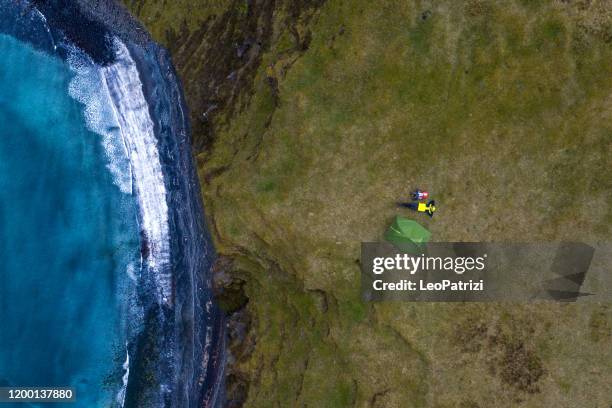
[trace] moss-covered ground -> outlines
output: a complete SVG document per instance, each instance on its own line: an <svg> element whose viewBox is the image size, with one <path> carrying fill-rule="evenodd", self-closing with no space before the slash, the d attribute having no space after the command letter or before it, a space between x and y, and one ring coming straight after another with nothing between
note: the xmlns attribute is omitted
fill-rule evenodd
<svg viewBox="0 0 612 408"><path fill-rule="evenodd" d="M416 185L431 191L440 207L434 219L420 219L438 241L610 241L612 220L612 3L608 1L402 1L250 2L196 2L127 1L159 40L180 54L176 63L185 83L196 139L207 139L197 153L207 213L219 252L231 259L231 275L244 281L254 347L238 356L235 370L249 385L246 407L607 407L612 403L612 309L609 305L535 304L365 304L359 299L359 242L378 240L391 219L400 212L395 206ZM262 41L254 58L226 58L228 71L213 81L221 87L219 102L192 88L208 69L197 51L214 49L213 25L232 20L234 29L212 55L235 54L243 41L241 29ZM201 32L191 59L172 41L182 29L184 39ZM197 125L212 104L219 107L205 125ZM232 72L248 78L238 90Z"/></svg>

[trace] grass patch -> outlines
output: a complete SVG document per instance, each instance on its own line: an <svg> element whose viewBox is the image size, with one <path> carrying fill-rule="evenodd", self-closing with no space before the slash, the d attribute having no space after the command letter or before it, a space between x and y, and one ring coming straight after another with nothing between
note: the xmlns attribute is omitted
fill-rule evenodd
<svg viewBox="0 0 612 408"><path fill-rule="evenodd" d="M387 222L397 214L413 216L394 207L415 185L431 191L440 208L434 219L418 218L440 241L609 240L612 218L609 156L612 125L609 100L612 89L612 51L605 37L610 15L582 9L580 5L521 0L503 3L481 0L428 2L335 0L326 2L309 25L275 33L269 48L263 55L250 100L230 122L216 128L217 139L201 169L203 177L220 168L228 168L204 186L205 196L220 232L219 252L240 253L250 261L243 266L251 311L258 319L256 352L240 366L254 382L246 406L458 406L502 407L580 406L587 404L609 404L611 369L601 364L610 356L606 341L611 335L606 308L550 305L363 305L359 300L359 241L379 240ZM309 49L291 54L295 34L310 30Z"/></svg>

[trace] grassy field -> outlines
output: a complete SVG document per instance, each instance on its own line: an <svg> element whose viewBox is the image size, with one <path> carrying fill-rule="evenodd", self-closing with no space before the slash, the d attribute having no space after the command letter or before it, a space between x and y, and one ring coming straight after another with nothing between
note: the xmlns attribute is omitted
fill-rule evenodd
<svg viewBox="0 0 612 408"><path fill-rule="evenodd" d="M235 95L238 110L230 115L222 111L213 119L214 143L198 154L207 212L220 254L230 257L234 277L244 280L256 346L238 357L236 368L250 385L246 407L373 407L609 407L612 402L612 309L609 305L509 304L364 304L359 297L359 242L379 239L395 214L412 215L395 207L415 185L431 191L440 208L434 219L419 218L437 241L542 241L557 240L610 241L612 220L612 1L392 1L328 0L306 22L296 18L287 26L282 6L273 17L271 35L258 61L249 91ZM152 25L158 34L168 18L175 19L174 10Z"/></svg>

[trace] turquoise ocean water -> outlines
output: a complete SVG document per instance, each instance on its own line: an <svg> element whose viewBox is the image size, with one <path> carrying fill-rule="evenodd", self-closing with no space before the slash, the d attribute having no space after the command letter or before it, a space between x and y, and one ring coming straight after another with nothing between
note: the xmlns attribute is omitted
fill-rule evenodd
<svg viewBox="0 0 612 408"><path fill-rule="evenodd" d="M134 289L128 268L138 265L140 255L137 204L133 195L123 194L114 182L100 136L87 129L81 104L69 96L68 89L74 74L64 60L36 50L30 45L0 33L0 386L71 386L77 389L77 403L65 406L78 407L108 406L116 400L124 370L128 330L126 321L130 315L128 299Z"/></svg>

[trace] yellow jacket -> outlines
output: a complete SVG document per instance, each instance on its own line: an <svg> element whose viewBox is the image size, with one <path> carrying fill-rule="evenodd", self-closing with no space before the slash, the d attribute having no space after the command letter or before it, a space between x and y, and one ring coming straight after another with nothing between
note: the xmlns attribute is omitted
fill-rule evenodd
<svg viewBox="0 0 612 408"><path fill-rule="evenodd" d="M433 214L436 210L435 203L433 200L426 203L428 204L419 202L418 205L417 211L420 212L424 212L428 214L429 216L433 216Z"/></svg>

